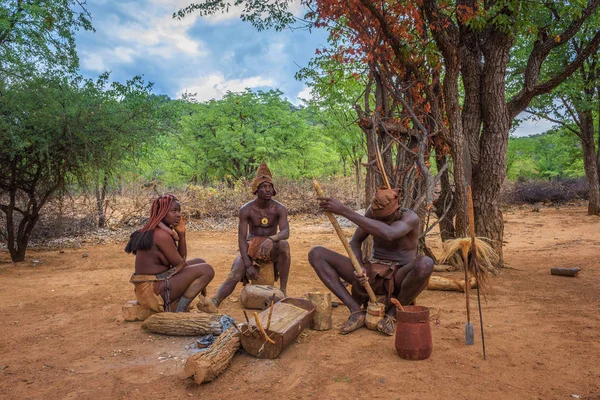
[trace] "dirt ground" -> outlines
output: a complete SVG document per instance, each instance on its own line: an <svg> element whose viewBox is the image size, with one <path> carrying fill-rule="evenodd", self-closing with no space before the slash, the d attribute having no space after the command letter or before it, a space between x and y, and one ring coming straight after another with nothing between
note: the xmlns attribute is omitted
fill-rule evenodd
<svg viewBox="0 0 600 400"><path fill-rule="evenodd" d="M183 399L201 397L208 399L249 398L282 399L433 399L441 398L482 399L600 399L600 218L587 216L583 207L562 207L533 212L529 209L506 210L506 262L510 267L492 280L493 292L483 305L488 360L483 361L477 312L474 319L476 345L464 346L465 307L462 293L425 291L417 302L432 309L433 356L423 361L405 361L396 355L393 338L364 328L344 337L336 331L350 313L343 305L334 309L334 330L320 332L308 330L276 360L260 360L243 353L236 355L228 370L212 383L198 386L180 376L195 338L168 337L143 332L140 322L124 323L120 307L135 296L128 280L133 268L133 257L123 252L124 244L90 246L75 250L30 252L25 263L12 264L7 253L0 253L0 399L160 399ZM292 218L292 269L288 294L297 298L314 289L324 289L307 262L307 253L314 244L343 249L325 219ZM235 232L189 232L189 257L203 257L213 265L217 274L209 287L210 296L224 279L237 252ZM220 309L238 320L244 319L238 298L241 284ZM577 278L550 276L550 267L582 267ZM32 268L33 259L42 261ZM433 248L439 253L439 242Z"/></svg>

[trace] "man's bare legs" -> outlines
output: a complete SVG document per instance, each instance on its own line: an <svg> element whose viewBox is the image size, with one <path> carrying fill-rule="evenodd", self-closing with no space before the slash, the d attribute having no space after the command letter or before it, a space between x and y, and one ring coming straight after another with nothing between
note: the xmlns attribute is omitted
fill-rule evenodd
<svg viewBox="0 0 600 400"><path fill-rule="evenodd" d="M348 333L363 326L364 325L365 315L359 303L348 291L342 281L351 282L355 283L354 269L349 258L321 246L315 246L310 251L308 257L309 262L321 280L349 309L351 314L348 320L341 328L340 333Z"/></svg>
<svg viewBox="0 0 600 400"><path fill-rule="evenodd" d="M243 261L241 256L237 256L233 263L232 268L226 279L218 289L216 294L212 297L211 302L215 304L216 307L218 307L224 299L228 297L234 290L238 283L242 280L246 273L246 269Z"/></svg>
<svg viewBox="0 0 600 400"><path fill-rule="evenodd" d="M402 305L410 305L425 288L432 273L434 264L432 259L426 256L417 256L412 262L398 269L395 274L394 279L394 283L395 291L394 295ZM394 335L394 322L396 314L396 307L390 304L386 312L386 317L379 322L377 326L378 330L389 335Z"/></svg>
<svg viewBox="0 0 600 400"><path fill-rule="evenodd" d="M276 267L279 274L279 279L280 289L287 297L287 285L289 274L291 261L290 252L290 248L289 244L287 240L281 240L274 243L273 249L271 255L271 259L276 260L275 263Z"/></svg>
<svg viewBox="0 0 600 400"><path fill-rule="evenodd" d="M237 256L232 266L231 271L225 280L211 300L217 307L220 305L223 300L233 293L238 283L242 281L246 273L246 269L241 257ZM290 267L290 250L288 242L286 240L282 240L275 243L274 244L271 254L272 259L277 260L276 264L279 272L280 288L286 295L286 290Z"/></svg>

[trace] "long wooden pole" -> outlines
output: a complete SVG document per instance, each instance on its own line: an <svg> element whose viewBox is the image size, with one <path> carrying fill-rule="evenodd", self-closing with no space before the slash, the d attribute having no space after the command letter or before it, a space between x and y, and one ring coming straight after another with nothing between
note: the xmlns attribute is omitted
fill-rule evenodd
<svg viewBox="0 0 600 400"><path fill-rule="evenodd" d="M472 195L472 190L470 185L467 185L468 216L469 218L471 242L471 261L473 264L476 279L477 283L477 294L478 306L480 321L480 325L482 341L482 347L484 361L486 358L486 354L484 330L481 305L479 288L480 286L478 269L476 237L475 234L475 224L474 209Z"/></svg>
<svg viewBox="0 0 600 400"><path fill-rule="evenodd" d="M329 212L325 212L335 230L347 253L351 261L353 266L359 277L363 276L363 270L349 244L337 220L333 214ZM367 280L365 287L366 290L372 303L377 303L377 298L370 285ZM313 184L318 196L321 197L326 197L318 181L314 179Z"/></svg>

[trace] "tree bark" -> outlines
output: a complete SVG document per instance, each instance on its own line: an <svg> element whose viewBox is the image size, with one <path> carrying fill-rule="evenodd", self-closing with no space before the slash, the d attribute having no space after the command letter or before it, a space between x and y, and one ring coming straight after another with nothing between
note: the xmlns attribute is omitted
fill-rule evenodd
<svg viewBox="0 0 600 400"><path fill-rule="evenodd" d="M152 315L144 321L142 328L154 333L178 336L197 336L210 334L219 335L223 332L223 327L220 319L225 315L219 314L191 313L180 313L164 312Z"/></svg>
<svg viewBox="0 0 600 400"><path fill-rule="evenodd" d="M199 385L203 383L212 381L218 377L229 365L235 354L240 347L240 335L238 331L235 327L231 327L220 335L214 343L204 352L192 355L187 361L184 369L185 377L193 377L195 383Z"/></svg>
<svg viewBox="0 0 600 400"><path fill-rule="evenodd" d="M106 226L106 219L104 207L108 182L108 178L105 172L102 181L102 186L100 186L100 177L97 177L96 182L95 190L96 202L98 218L98 227L102 228Z"/></svg>
<svg viewBox="0 0 600 400"><path fill-rule="evenodd" d="M590 114L588 118L583 118L581 126L581 142L583 154L584 168L589 185L588 204L588 215L600 215L600 176L595 148L592 116Z"/></svg>
<svg viewBox="0 0 600 400"><path fill-rule="evenodd" d="M506 155L510 128L512 123L512 119L505 98L505 77L512 40L505 34L498 32L494 32L484 47L485 65L483 69L482 88L482 108L483 130L480 141L480 159L478 165L473 168L473 198L475 213L475 227L477 235L490 239L492 246L499 256L499 264L503 265L503 254L502 250L503 242L504 225L502 213L498 203L502 185L506 177Z"/></svg>

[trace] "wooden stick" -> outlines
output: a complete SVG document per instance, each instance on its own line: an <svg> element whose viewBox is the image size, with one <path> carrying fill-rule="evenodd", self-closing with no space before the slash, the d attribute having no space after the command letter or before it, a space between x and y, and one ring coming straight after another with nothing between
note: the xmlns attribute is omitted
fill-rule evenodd
<svg viewBox="0 0 600 400"><path fill-rule="evenodd" d="M376 153L376 159L384 181L384 183L387 188L387 189L391 189L391 186L387 177L384 166L381 156L379 146L377 143L377 138L376 133L374 133L374 137Z"/></svg>
<svg viewBox="0 0 600 400"><path fill-rule="evenodd" d="M325 212L335 230L347 253L351 261L353 266L359 277L363 277L363 272L362 267L359 263L350 246L337 220L334 215L329 212ZM377 303L377 298L370 285L367 280L365 287L368 294L369 298L372 303ZM313 184L318 196L321 197L326 197L318 181L314 179Z"/></svg>
<svg viewBox="0 0 600 400"><path fill-rule="evenodd" d="M267 334L262 326L257 312L254 312L255 321L258 328L261 333L264 337L266 341L270 342L271 344L275 344L275 343Z"/></svg>
<svg viewBox="0 0 600 400"><path fill-rule="evenodd" d="M395 298L392 297L390 300L391 302L403 312L405 312L404 308L403 307L399 301Z"/></svg>
<svg viewBox="0 0 600 400"><path fill-rule="evenodd" d="M273 294L272 301L271 300L270 310L268 316L267 330L271 329L270 328L272 315L275 302L275 294Z"/></svg>
<svg viewBox="0 0 600 400"><path fill-rule="evenodd" d="M470 231L471 239L472 243L471 248L471 261L473 265L475 273L475 277L477 282L477 296L481 333L482 343L483 359L486 360L486 352L483 320L480 297L480 282L478 270L477 249L476 245L475 228L474 206L473 203L471 186L467 184L468 217L469 215ZM467 283L464 290L468 290L469 286ZM465 281L466 284L468 281Z"/></svg>

